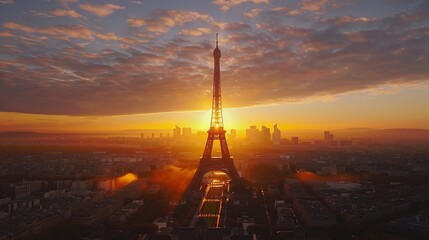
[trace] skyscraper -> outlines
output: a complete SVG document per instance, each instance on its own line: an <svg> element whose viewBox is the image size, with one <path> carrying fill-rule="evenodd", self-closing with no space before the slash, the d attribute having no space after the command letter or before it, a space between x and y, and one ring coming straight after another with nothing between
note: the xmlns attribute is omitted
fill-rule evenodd
<svg viewBox="0 0 429 240"><path fill-rule="evenodd" d="M295 136L291 137L291 144L294 145L298 145L299 143L299 137L298 136Z"/></svg>
<svg viewBox="0 0 429 240"><path fill-rule="evenodd" d="M181 136L181 129L180 127L176 125L174 129L173 130L173 136L175 140L179 140Z"/></svg>
<svg viewBox="0 0 429 240"><path fill-rule="evenodd" d="M182 128L182 137L186 143L189 143L191 139L192 131L192 129L190 128L184 128L186 127Z"/></svg>
<svg viewBox="0 0 429 240"><path fill-rule="evenodd" d="M230 132L229 139L227 139L231 142L232 142L236 141L237 137L237 131L235 129L231 129Z"/></svg>
<svg viewBox="0 0 429 240"><path fill-rule="evenodd" d="M260 142L260 136L261 134L259 130L256 126L250 126L250 128L248 129L246 129L246 140L249 142L253 144Z"/></svg>
<svg viewBox="0 0 429 240"><path fill-rule="evenodd" d="M332 133L329 132L331 131L325 131L324 134L324 141L326 145L332 145L334 140L334 137Z"/></svg>
<svg viewBox="0 0 429 240"><path fill-rule="evenodd" d="M271 142L271 137L270 128L266 127L267 126L262 126L261 135L261 139L263 144L270 144Z"/></svg>
<svg viewBox="0 0 429 240"><path fill-rule="evenodd" d="M272 138L272 144L275 145L280 145L281 137L281 132L277 126L277 124L275 124L273 129Z"/></svg>

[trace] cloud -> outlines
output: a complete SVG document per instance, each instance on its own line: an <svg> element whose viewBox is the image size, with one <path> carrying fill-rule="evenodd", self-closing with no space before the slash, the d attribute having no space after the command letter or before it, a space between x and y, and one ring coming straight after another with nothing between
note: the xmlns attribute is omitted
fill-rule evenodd
<svg viewBox="0 0 429 240"><path fill-rule="evenodd" d="M55 16L68 16L74 18L81 18L84 17L75 11L70 9L69 10L61 9L57 9L50 12L50 13Z"/></svg>
<svg viewBox="0 0 429 240"><path fill-rule="evenodd" d="M320 15L321 14L334 9L339 9L352 4L356 2L356 0L300 0L298 3L299 9L294 9L295 11L304 12L308 12Z"/></svg>
<svg viewBox="0 0 429 240"><path fill-rule="evenodd" d="M137 39L129 37L122 37L118 39L123 43L128 44L134 44L134 45L138 44L142 44L146 42L145 40Z"/></svg>
<svg viewBox="0 0 429 240"><path fill-rule="evenodd" d="M209 15L193 11L168 10L157 10L152 18L136 18L128 19L127 23L131 27L138 27L145 26L146 29L151 32L167 32L171 28L176 26L180 26L186 23L199 21L206 22L212 22L213 18Z"/></svg>
<svg viewBox="0 0 429 240"><path fill-rule="evenodd" d="M269 9L266 10L258 8L244 13L243 14L244 17L250 19L262 15L269 18L273 18L275 16L296 16L302 14L301 10L291 8L283 6L279 6L281 7L276 7Z"/></svg>
<svg viewBox="0 0 429 240"><path fill-rule="evenodd" d="M12 22L8 22L3 25L7 29L22 31L28 33L35 33L55 36L61 39L66 38L72 38L88 40L94 40L94 36L100 39L107 41L120 41L130 43L142 43L145 41L139 40L135 40L131 38L125 37L121 37L117 36L114 32L103 33L99 32L95 32L85 27L80 25L62 26L49 26L36 28L28 27L28 26ZM5 32L0 33L0 37L15 37L11 33ZM39 37L39 40L46 40L46 37L41 36L43 37Z"/></svg>
<svg viewBox="0 0 429 240"><path fill-rule="evenodd" d="M330 24L338 26L353 23L365 23L376 20L366 17L360 17L344 16L340 16L332 19L329 19L325 22L327 22Z"/></svg>
<svg viewBox="0 0 429 240"><path fill-rule="evenodd" d="M79 1L77 0L59 0L60 2L64 4L72 3L76 3Z"/></svg>
<svg viewBox="0 0 429 240"><path fill-rule="evenodd" d="M147 24L147 20L142 18L138 18L136 19L128 19L127 22L129 26L134 27L139 27L145 24L146 22Z"/></svg>
<svg viewBox="0 0 429 240"><path fill-rule="evenodd" d="M0 32L0 37L9 37L7 38L11 37L15 37L16 36L8 32Z"/></svg>
<svg viewBox="0 0 429 240"><path fill-rule="evenodd" d="M234 7L240 5L244 3L265 4L269 4L269 0L213 0L212 3L213 4L219 6L222 11L227 11L232 7Z"/></svg>
<svg viewBox="0 0 429 240"><path fill-rule="evenodd" d="M195 29L185 29L181 30L180 34L182 35L189 36L201 36L207 34L211 32L209 28L199 28Z"/></svg>
<svg viewBox="0 0 429 240"><path fill-rule="evenodd" d="M151 112L159 111L165 103L173 99L180 105L186 105L190 107L196 103L185 99L176 99L175 94L184 93L180 90L176 92L173 90L184 87L188 89L197 89L202 87L196 81L203 79L201 72L206 72L207 68L202 66L204 61L197 65L185 64L184 59L188 62L198 59L195 54L202 51L202 47L191 47L184 49L174 43L163 50L153 49L154 53L148 53L136 52L131 55L125 55L112 50L104 50L99 52L94 56L86 57L84 49L80 47L66 48L56 50L54 55L48 56L39 51L40 55L5 61L7 63L2 69L0 76L1 93L0 106L1 110L16 108L20 111L43 111L49 114L92 115L108 114L132 111L135 104L148 107ZM13 103L11 97L16 98L11 94L3 95L3 91L10 91L17 92L17 96L24 97L26 104L18 103ZM156 96L161 88L172 95ZM102 99L106 99L106 103L111 107L105 108L100 105ZM193 93L190 97L195 100L201 91ZM131 107L119 107L126 101ZM176 103L168 107L173 112ZM133 94L127 95L133 91L141 92L137 95ZM24 70L20 76L14 72ZM159 101L153 102L155 96ZM170 70L176 73L171 75ZM27 101L34 98L35 101Z"/></svg>
<svg viewBox="0 0 429 240"><path fill-rule="evenodd" d="M14 30L18 30L26 32L36 32L36 30L31 28L24 25L19 24L11 22L8 22L2 25L6 28L8 28Z"/></svg>
<svg viewBox="0 0 429 240"><path fill-rule="evenodd" d="M301 11L300 11L296 9L291 9L287 7L276 7L271 9L271 12L275 12L284 13L290 16L293 16L301 14Z"/></svg>
<svg viewBox="0 0 429 240"><path fill-rule="evenodd" d="M154 32L167 32L169 28L169 27L162 22L157 20L151 19L147 19L140 18L136 19L128 19L127 22L130 27L139 27L144 25L146 27L147 31Z"/></svg>
<svg viewBox="0 0 429 240"><path fill-rule="evenodd" d="M257 9L252 9L251 11L243 13L243 16L249 18L253 18L259 15L259 14L264 10L259 8Z"/></svg>
<svg viewBox="0 0 429 240"><path fill-rule="evenodd" d="M323 10L327 5L328 4L328 0L301 0L300 4L302 9L306 11L316 12L319 11Z"/></svg>
<svg viewBox="0 0 429 240"><path fill-rule="evenodd" d="M250 25L246 23L227 23L223 28L224 31L235 33L242 32L247 32L252 30L250 29L252 29Z"/></svg>
<svg viewBox="0 0 429 240"><path fill-rule="evenodd" d="M207 35L219 30L221 39L223 100L225 107L238 107L301 101L314 98L328 97L349 92L391 86L401 86L414 84L429 80L429 46L429 14L424 4L393 15L372 17L361 15L318 15L317 20L298 7L300 14L292 15L292 6L278 6L254 11L254 20L244 16L237 21L219 20L207 14L193 11L169 10L156 10L148 15L123 21L122 29L93 27L98 31L90 29L84 25L63 25L41 26L36 23L21 24L14 21L6 21L0 34L3 49L0 61L0 111L12 112L96 116L206 109L210 107L213 68L212 63L213 37ZM315 11L326 11L331 6L324 4ZM60 20L69 21L74 19L65 18ZM297 24L290 24L289 19Z"/></svg>
<svg viewBox="0 0 429 240"><path fill-rule="evenodd" d="M0 4L13 4L14 2L14 0L0 0Z"/></svg>
<svg viewBox="0 0 429 240"><path fill-rule="evenodd" d="M221 46L223 57L222 71L224 102L227 107L235 107L296 101L317 96L328 96L353 91L372 88L382 85L408 84L429 79L429 68L428 49L426 43L429 39L426 29L405 31L401 33L393 33L380 30L369 30L356 33L342 32L331 29L321 31L291 27L285 28L276 27L264 28L264 34L245 30L250 26L245 24L230 24L224 30L228 32L222 40L228 43ZM210 94L212 68L210 64L212 60L211 51L213 47L210 43L197 43L183 39L175 39L162 44L146 44L145 51L137 51L131 48L129 55L106 49L88 57L82 53L86 51L79 47L60 49L54 55L48 56L39 55L20 59L11 63L5 62L0 77L1 101L0 110L52 114L85 115L110 115L200 109L206 109L210 104ZM410 33L420 38L405 39ZM112 34L107 34L106 39L117 38ZM127 44L132 46L135 42L131 41Z"/></svg>
<svg viewBox="0 0 429 240"><path fill-rule="evenodd" d="M93 32L87 28L81 25L59 26L49 26L36 28L28 27L28 26L12 22L7 22L2 26L9 29L21 31L29 33L36 33L56 36L61 37L72 38L76 38L88 40L93 40Z"/></svg>
<svg viewBox="0 0 429 240"><path fill-rule="evenodd" d="M101 39L104 40L116 40L120 39L114 32L111 32L107 33L97 33L96 36Z"/></svg>
<svg viewBox="0 0 429 240"><path fill-rule="evenodd" d="M111 14L115 11L120 9L124 9L124 7L115 4L111 4L99 5L87 3L82 3L84 4L79 4L79 7L84 10L93 14L99 17L105 17Z"/></svg>
<svg viewBox="0 0 429 240"><path fill-rule="evenodd" d="M80 18L84 18L84 17L75 11L71 9L57 9L47 12L34 10L30 10L29 13L34 16L45 17L65 17L65 16L78 19Z"/></svg>
<svg viewBox="0 0 429 240"><path fill-rule="evenodd" d="M44 17L52 17L54 16L46 12L43 12L35 10L30 10L29 13L30 14L33 16Z"/></svg>

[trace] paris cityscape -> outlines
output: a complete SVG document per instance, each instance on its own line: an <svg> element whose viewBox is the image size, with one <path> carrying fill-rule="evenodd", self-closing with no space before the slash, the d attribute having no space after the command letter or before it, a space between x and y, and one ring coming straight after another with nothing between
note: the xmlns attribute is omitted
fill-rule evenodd
<svg viewBox="0 0 429 240"><path fill-rule="evenodd" d="M0 0L0 208L0 240L30 239L101 240L184 240L391 239L395 240L426 239L429 233L429 111L426 105L429 101L429 3L424 0L339 1L335 0L276 0L150 1L124 1L44 0L28 2L21 0Z"/></svg>

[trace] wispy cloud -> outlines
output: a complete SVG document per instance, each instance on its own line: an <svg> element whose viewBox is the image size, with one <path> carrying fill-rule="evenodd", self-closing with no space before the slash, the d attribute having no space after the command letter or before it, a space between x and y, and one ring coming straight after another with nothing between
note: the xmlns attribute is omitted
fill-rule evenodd
<svg viewBox="0 0 429 240"><path fill-rule="evenodd" d="M181 30L180 34L187 36L199 36L203 35L208 34L211 32L209 28L199 28L195 29L185 29Z"/></svg>
<svg viewBox="0 0 429 240"><path fill-rule="evenodd" d="M244 16L248 18L253 18L259 15L263 10L264 9L257 8L256 9L252 9L251 11L243 13L243 17Z"/></svg>
<svg viewBox="0 0 429 240"><path fill-rule="evenodd" d="M47 17L69 17L78 19L80 18L84 18L82 15L71 9L56 9L54 10L46 12L44 11L31 10L29 13L34 16Z"/></svg>
<svg viewBox="0 0 429 240"><path fill-rule="evenodd" d="M15 35L14 35L9 32L0 32L0 37L15 37Z"/></svg>
<svg viewBox="0 0 429 240"><path fill-rule="evenodd" d="M75 11L70 9L69 10L61 9L56 9L51 12L52 15L57 16L66 16L74 18L82 18L82 15L81 15Z"/></svg>
<svg viewBox="0 0 429 240"><path fill-rule="evenodd" d="M152 18L134 18L128 19L127 23L131 27L139 27L144 26L148 31L153 32L166 32L171 28L176 26L180 26L186 23L191 22L199 21L208 22L212 22L214 18L209 15L200 13L195 11L190 11L168 10L157 10Z"/></svg>
<svg viewBox="0 0 429 240"><path fill-rule="evenodd" d="M99 17L105 17L111 14L115 11L117 10L124 9L124 8L125 7L114 4L111 4L99 5L87 3L81 3L83 4L79 4L79 7L84 10L93 14Z"/></svg>
<svg viewBox="0 0 429 240"><path fill-rule="evenodd" d="M96 36L101 39L104 40L118 40L121 38L119 37L113 32L108 32L110 33L97 33Z"/></svg>
<svg viewBox="0 0 429 240"><path fill-rule="evenodd" d="M4 27L12 30L16 30L25 32L30 33L36 33L56 36L70 38L78 38L88 40L93 40L93 32L87 28L81 25L61 26L51 26L41 27L35 28L20 24L12 22L8 22L3 24Z"/></svg>
<svg viewBox="0 0 429 240"><path fill-rule="evenodd" d="M219 8L223 11L227 11L232 7L234 7L240 5L244 3L265 4L269 4L269 0L213 0L212 3L213 4L219 6Z"/></svg>
<svg viewBox="0 0 429 240"><path fill-rule="evenodd" d="M315 12L323 10L327 5L328 4L328 0L301 0L300 4L302 9L306 11L310 11Z"/></svg>
<svg viewBox="0 0 429 240"><path fill-rule="evenodd" d="M14 0L0 0L0 4L13 4L14 2Z"/></svg>

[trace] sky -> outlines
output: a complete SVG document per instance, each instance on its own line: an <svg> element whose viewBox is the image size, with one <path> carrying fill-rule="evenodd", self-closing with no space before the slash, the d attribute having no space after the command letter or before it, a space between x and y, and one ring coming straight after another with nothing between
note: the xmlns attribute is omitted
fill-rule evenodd
<svg viewBox="0 0 429 240"><path fill-rule="evenodd" d="M95 1L73 0L0 0L0 131L79 132L172 128L176 125L198 129L209 128L213 71L213 52L215 36L219 32L219 46L222 52L221 65L222 96L225 127L243 129L251 125L271 125L278 123L280 129L331 129L366 127L371 128L429 128L429 0L183 0L151 0L129 1L121 0Z"/></svg>

